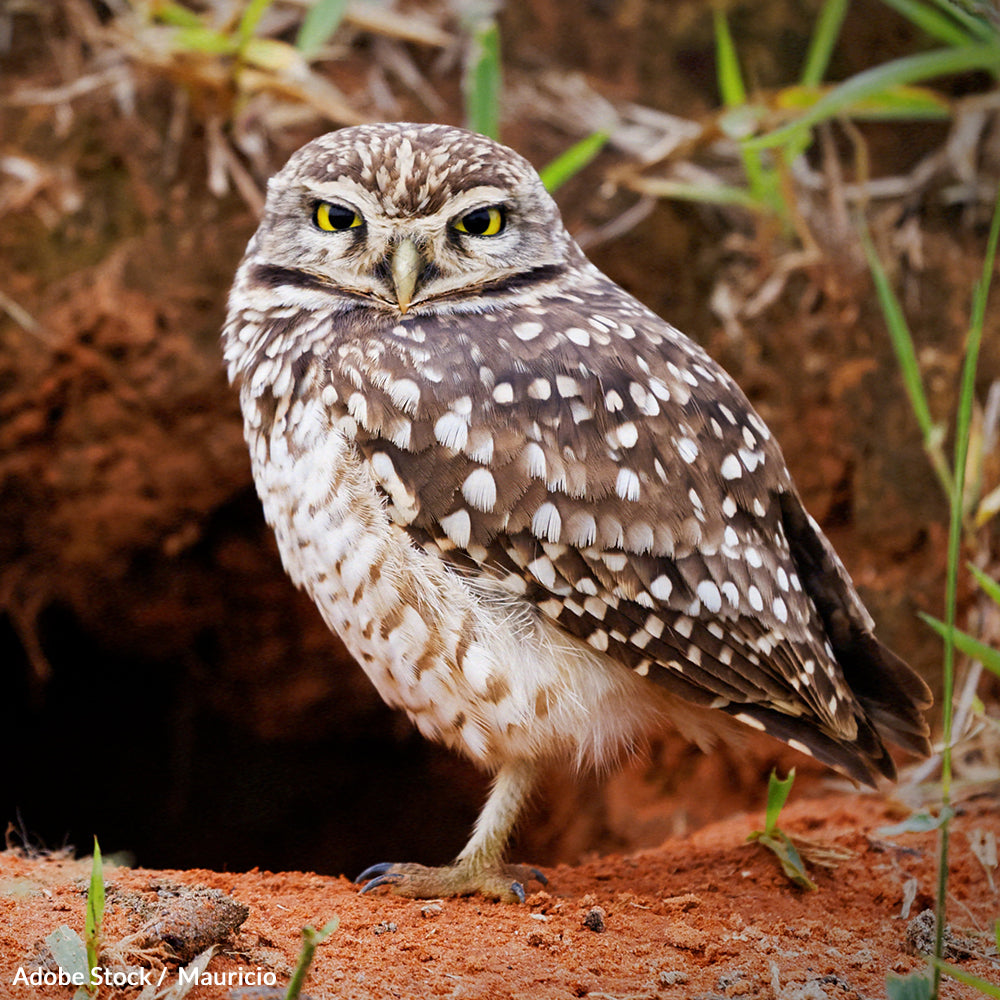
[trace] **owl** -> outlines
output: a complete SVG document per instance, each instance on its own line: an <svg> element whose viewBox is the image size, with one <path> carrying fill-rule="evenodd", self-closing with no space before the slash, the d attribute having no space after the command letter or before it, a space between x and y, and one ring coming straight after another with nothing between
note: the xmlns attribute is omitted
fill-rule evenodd
<svg viewBox="0 0 1000 1000"><path fill-rule="evenodd" d="M466 846L450 866L377 863L358 879L416 899L477 893L492 899L524 900L524 882L541 873L504 862L505 845L540 772L554 762L605 768L669 726L705 747L746 727L766 732L863 784L896 774L886 740L920 755L929 752L926 684L873 636L873 623L828 541L801 503L775 439L735 383L701 348L602 274L575 244L533 167L516 152L478 134L445 125L397 123L344 128L306 144L269 183L264 215L235 276L222 338L229 379L238 388L255 483L288 575L307 592L387 703L404 711L423 735L459 751L493 776L491 790Z"/></svg>

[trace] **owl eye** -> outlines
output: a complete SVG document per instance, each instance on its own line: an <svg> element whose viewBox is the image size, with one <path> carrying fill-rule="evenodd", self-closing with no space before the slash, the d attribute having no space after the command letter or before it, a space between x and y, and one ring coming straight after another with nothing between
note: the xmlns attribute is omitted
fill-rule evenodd
<svg viewBox="0 0 1000 1000"><path fill-rule="evenodd" d="M454 223L454 228L460 232L478 236L495 236L504 229L506 220L504 207L498 205L476 209L459 218Z"/></svg>
<svg viewBox="0 0 1000 1000"><path fill-rule="evenodd" d="M314 210L313 219L316 226L322 230L330 232L336 232L359 227L364 223L361 216L354 210L345 206L328 202L318 202Z"/></svg>

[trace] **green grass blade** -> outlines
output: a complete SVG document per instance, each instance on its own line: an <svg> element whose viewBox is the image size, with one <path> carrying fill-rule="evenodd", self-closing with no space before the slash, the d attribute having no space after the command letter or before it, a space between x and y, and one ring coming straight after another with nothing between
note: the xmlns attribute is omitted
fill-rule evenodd
<svg viewBox="0 0 1000 1000"><path fill-rule="evenodd" d="M790 838L781 829L772 834L758 831L749 838L755 840L773 852L778 859L785 876L796 885L807 891L817 891L817 886L809 877L799 852Z"/></svg>
<svg viewBox="0 0 1000 1000"><path fill-rule="evenodd" d="M962 969L938 959L931 957L930 960L935 969L961 983L972 987L984 996L1000 1000L1000 986L969 973Z"/></svg>
<svg viewBox="0 0 1000 1000"><path fill-rule="evenodd" d="M201 17L194 11L179 4L167 0L158 4L152 12L154 20L158 23L179 27L199 27L203 25Z"/></svg>
<svg viewBox="0 0 1000 1000"><path fill-rule="evenodd" d="M951 116L952 110L949 100L930 88L918 85L900 85L883 90L854 104L844 113L853 118L945 118ZM783 88L775 96L775 106L783 112L798 112L808 110L833 89L832 85L811 86L793 85Z"/></svg>
<svg viewBox="0 0 1000 1000"><path fill-rule="evenodd" d="M925 392L913 340L901 306L865 226L861 225L859 229L863 246L903 379L905 388L924 440L925 449L948 495L952 492L952 478L939 446L944 433L933 420Z"/></svg>
<svg viewBox="0 0 1000 1000"><path fill-rule="evenodd" d="M306 12L296 39L296 47L306 59L313 57L330 39L340 24L346 11L348 0L318 0Z"/></svg>
<svg viewBox="0 0 1000 1000"><path fill-rule="evenodd" d="M833 49L839 36L841 27L848 5L848 0L826 0L821 11L811 38L803 70L799 82L805 86L818 86L825 76Z"/></svg>
<svg viewBox="0 0 1000 1000"><path fill-rule="evenodd" d="M861 72L838 85L817 102L811 110L795 121L766 135L743 141L744 148L755 151L784 145L801 137L803 131L843 112L857 103L883 91L900 85L911 84L941 76L981 69L996 72L1000 67L1000 37L995 42L945 49L904 57Z"/></svg>
<svg viewBox="0 0 1000 1000"><path fill-rule="evenodd" d="M969 339L976 338L976 350L981 339L987 303L992 280L1000 230L1000 188L998 188L982 273L975 289ZM969 415L971 420L971 401Z"/></svg>
<svg viewBox="0 0 1000 1000"><path fill-rule="evenodd" d="M731 109L746 109L747 97L735 46L724 11L719 5L713 10L718 85L724 106ZM748 149L741 142L740 153L750 190L756 202L762 207L776 207L775 196L778 187L776 177L766 169L759 151Z"/></svg>
<svg viewBox="0 0 1000 1000"><path fill-rule="evenodd" d="M899 85L888 88L856 102L844 112L852 119L867 120L909 120L946 119L952 115L952 109L947 99L928 88L915 85Z"/></svg>
<svg viewBox="0 0 1000 1000"><path fill-rule="evenodd" d="M499 108L502 83L499 27L494 19L477 23L472 32L470 52L463 81L467 128L495 139L499 139Z"/></svg>
<svg viewBox="0 0 1000 1000"><path fill-rule="evenodd" d="M179 26L172 35L172 43L178 50L201 53L207 55L230 55L236 52L239 46L237 40L231 36L205 25Z"/></svg>
<svg viewBox="0 0 1000 1000"><path fill-rule="evenodd" d="M933 0L934 5L961 24L966 28L970 37L976 37L986 41L995 40L1000 34L1000 21L995 8L989 6L990 0ZM989 14L993 15L991 20Z"/></svg>
<svg viewBox="0 0 1000 1000"><path fill-rule="evenodd" d="M765 829L751 832L746 840L758 842L775 854L779 861L786 876L795 884L808 891L817 891L817 886L808 876L805 865L793 841L777 826L779 815L787 800L795 778L795 770L793 767L785 779L778 779L776 771L772 771L769 778L765 819Z"/></svg>
<svg viewBox="0 0 1000 1000"><path fill-rule="evenodd" d="M888 1000L930 1000L934 995L934 988L930 979L922 973L916 972L905 976L889 973L886 978L886 991Z"/></svg>
<svg viewBox="0 0 1000 1000"><path fill-rule="evenodd" d="M992 672L1000 676L1000 651L988 646L962 630L955 629L953 634L954 646L971 658L979 661ZM947 635L947 623L920 611L919 616L936 632L943 638Z"/></svg>
<svg viewBox="0 0 1000 1000"><path fill-rule="evenodd" d="M105 891L102 858L98 841L95 835L91 876L87 898L84 939L86 948L88 972L99 964L100 942L105 903Z"/></svg>
<svg viewBox="0 0 1000 1000"><path fill-rule="evenodd" d="M765 819L765 833L772 834L776 831L779 814L786 803L795 779L796 770L793 766L785 779L779 779L776 771L773 769L769 778Z"/></svg>
<svg viewBox="0 0 1000 1000"><path fill-rule="evenodd" d="M882 0L883 3L895 10L914 25L930 36L950 46L960 46L968 44L970 40L970 33L956 22L954 15L958 5L950 3L947 8L937 9L918 0Z"/></svg>
<svg viewBox="0 0 1000 1000"><path fill-rule="evenodd" d="M323 928L318 931L311 926L307 926L302 929L302 944L297 963L285 995L285 1000L298 1000L315 953L316 947L339 927L339 918L334 917Z"/></svg>
<svg viewBox="0 0 1000 1000"><path fill-rule="evenodd" d="M968 564L969 569L979 585L995 604L1000 605L1000 583L994 580L972 564Z"/></svg>
<svg viewBox="0 0 1000 1000"><path fill-rule="evenodd" d="M239 22L236 34L239 44L243 44L253 36L261 19L273 0L249 0Z"/></svg>
<svg viewBox="0 0 1000 1000"><path fill-rule="evenodd" d="M718 84L723 103L727 107L735 107L746 103L746 94L735 46L725 13L721 6L714 6L714 18L715 41Z"/></svg>
<svg viewBox="0 0 1000 1000"><path fill-rule="evenodd" d="M548 192L553 192L587 166L599 153L607 141L610 133L606 131L597 131L576 143L538 172Z"/></svg>

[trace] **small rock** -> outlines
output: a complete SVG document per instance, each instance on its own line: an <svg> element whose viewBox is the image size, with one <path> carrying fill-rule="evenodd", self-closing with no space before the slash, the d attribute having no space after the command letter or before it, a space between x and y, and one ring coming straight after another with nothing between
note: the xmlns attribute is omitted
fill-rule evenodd
<svg viewBox="0 0 1000 1000"><path fill-rule="evenodd" d="M681 970L662 970L659 974L659 985L662 987L668 987L676 985L680 985L688 982L690 978L688 974Z"/></svg>
<svg viewBox="0 0 1000 1000"><path fill-rule="evenodd" d="M600 933L604 932L606 926L605 922L606 912L601 906L593 906L585 915L583 919L583 925L590 930L596 933Z"/></svg>
<svg viewBox="0 0 1000 1000"><path fill-rule="evenodd" d="M916 955L934 953L936 920L933 910L926 909L916 916L906 925L905 946L909 952ZM946 924L944 934L944 958L953 960L970 957L976 954L971 943L952 933L951 929Z"/></svg>

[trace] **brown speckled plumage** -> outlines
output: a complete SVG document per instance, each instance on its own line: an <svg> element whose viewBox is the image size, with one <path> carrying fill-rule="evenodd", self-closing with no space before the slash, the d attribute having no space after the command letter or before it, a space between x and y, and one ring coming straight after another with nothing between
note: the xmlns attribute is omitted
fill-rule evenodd
<svg viewBox="0 0 1000 1000"><path fill-rule="evenodd" d="M468 847L450 869L382 865L378 881L412 895L475 891L511 898L513 875L499 862L504 843L540 762L559 755L602 764L669 722L706 743L728 716L778 737L861 781L895 773L883 739L926 753L927 687L871 634L873 624L830 545L801 505L777 444L734 382L696 345L601 274L573 243L529 163L484 137L444 126L393 124L344 129L304 146L271 182L264 219L237 274L223 338L230 376L240 391L255 479L289 573L312 597L389 703L404 708L425 735L446 742L497 774L495 789ZM459 222L496 205L502 215L497 233L475 235ZM339 231L323 231L313 218L323 202L358 221Z"/></svg>

